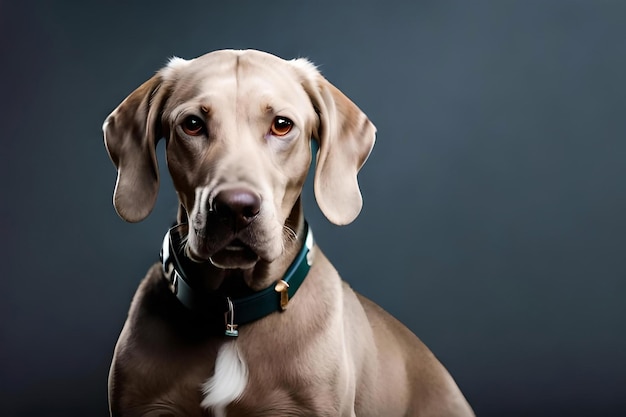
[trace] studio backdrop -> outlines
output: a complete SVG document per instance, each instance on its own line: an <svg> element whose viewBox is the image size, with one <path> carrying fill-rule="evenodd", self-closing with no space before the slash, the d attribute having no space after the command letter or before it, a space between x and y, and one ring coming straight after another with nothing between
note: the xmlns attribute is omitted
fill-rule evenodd
<svg viewBox="0 0 626 417"><path fill-rule="evenodd" d="M163 142L158 147L162 182L156 208L146 221L129 225L116 216L111 200L116 174L103 145L101 126L111 109L175 55L189 59L219 48L256 48L287 58L306 57L317 64L323 75L361 107L378 128L377 142L359 177L365 205L359 218L347 227L332 226L317 209L310 182L304 191L305 213L319 244L349 284L396 316L423 340L451 372L479 416L626 416L626 59L626 3L617 1L374 1L142 1L67 1L0 2L0 183L1 187L0 398L3 416L107 416L107 369L133 294L148 267L157 260L163 234L175 218L177 202L163 159Z"/></svg>

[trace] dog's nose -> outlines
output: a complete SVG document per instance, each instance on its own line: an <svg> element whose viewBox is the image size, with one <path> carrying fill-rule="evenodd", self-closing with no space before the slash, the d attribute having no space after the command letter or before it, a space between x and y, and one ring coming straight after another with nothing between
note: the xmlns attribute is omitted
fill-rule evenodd
<svg viewBox="0 0 626 417"><path fill-rule="evenodd" d="M223 219L232 222L235 229L239 230L244 228L249 225L252 221L260 212L261 200L260 196L256 193L250 190L242 188L234 188L220 191L215 197L213 201L213 209L218 216Z"/></svg>

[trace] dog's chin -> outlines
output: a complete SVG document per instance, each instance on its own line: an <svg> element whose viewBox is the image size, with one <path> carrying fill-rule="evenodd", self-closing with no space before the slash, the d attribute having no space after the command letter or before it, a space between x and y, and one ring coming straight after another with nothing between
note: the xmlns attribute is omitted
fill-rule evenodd
<svg viewBox="0 0 626 417"><path fill-rule="evenodd" d="M260 243L250 243L242 239L236 237L230 241L227 240L219 242L208 242L196 233L189 233L185 246L185 254L188 259L196 263L202 263L209 262L216 267L222 269L251 269L260 261L271 263L282 254L282 241L268 240Z"/></svg>
<svg viewBox="0 0 626 417"><path fill-rule="evenodd" d="M191 245L187 245L185 255L192 261L198 263L204 263L208 261L213 265L221 269L248 269L253 268L260 259L259 255L248 246L237 240L230 243L224 247L214 252L209 251L204 245L196 250Z"/></svg>
<svg viewBox="0 0 626 417"><path fill-rule="evenodd" d="M228 246L209 257L209 261L215 266L222 269L250 269L254 267L259 260L259 256L252 250L246 246Z"/></svg>

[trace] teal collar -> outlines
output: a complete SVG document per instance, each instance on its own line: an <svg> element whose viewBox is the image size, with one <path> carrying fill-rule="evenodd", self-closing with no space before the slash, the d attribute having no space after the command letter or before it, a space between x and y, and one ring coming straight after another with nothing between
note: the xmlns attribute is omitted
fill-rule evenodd
<svg viewBox="0 0 626 417"><path fill-rule="evenodd" d="M214 321L224 316L225 335L230 336L238 336L237 326L258 320L276 311L284 311L307 275L312 263L310 252L314 245L313 234L305 221L305 242L283 277L275 282L272 286L244 297L234 298L215 293L209 293L193 288L189 274L193 273L193 263L184 256L181 241L181 236L177 232L178 226L173 227L165 234L161 254L161 259L164 274L169 283L170 288L177 298L186 308Z"/></svg>

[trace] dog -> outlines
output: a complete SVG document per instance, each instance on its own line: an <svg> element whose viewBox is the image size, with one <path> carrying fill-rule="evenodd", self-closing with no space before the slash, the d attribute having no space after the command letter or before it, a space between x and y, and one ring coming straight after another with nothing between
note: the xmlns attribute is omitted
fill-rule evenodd
<svg viewBox="0 0 626 417"><path fill-rule="evenodd" d="M152 211L160 184L155 143L165 137L167 165L180 203L176 225L165 234L160 261L151 267L136 292L114 352L109 378L109 405L111 416L337 416L382 417L405 416L474 416L473 411L448 372L422 342L400 322L347 285L316 244L304 216L301 193L310 165L314 164L314 196L321 211L334 225L347 225L358 216L363 203L356 176L374 145L376 129L364 113L304 58L285 60L258 50L218 50L191 60L175 58L127 97L106 119L103 128L106 149L118 172L113 201L120 218L138 223Z"/></svg>

